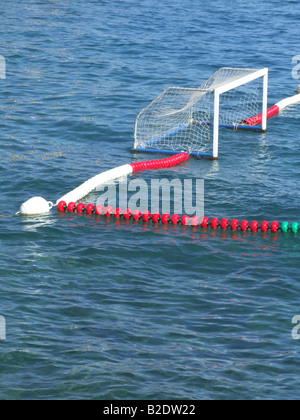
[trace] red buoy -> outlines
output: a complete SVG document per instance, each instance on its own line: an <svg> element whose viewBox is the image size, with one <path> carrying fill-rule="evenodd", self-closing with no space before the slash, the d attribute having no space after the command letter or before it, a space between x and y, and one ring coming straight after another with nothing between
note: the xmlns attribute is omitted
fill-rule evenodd
<svg viewBox="0 0 300 420"><path fill-rule="evenodd" d="M238 229L239 221L237 219L233 219L231 222L231 225L230 223L231 230L236 231Z"/></svg>
<svg viewBox="0 0 300 420"><path fill-rule="evenodd" d="M268 232L269 224L267 221L263 221L261 224L261 231L264 232Z"/></svg>
<svg viewBox="0 0 300 420"><path fill-rule="evenodd" d="M57 206L57 210L61 212L64 212L67 207L67 203L64 201L60 201Z"/></svg>
<svg viewBox="0 0 300 420"><path fill-rule="evenodd" d="M171 219L171 223L175 225L176 225L178 224L180 220L180 216L178 214L174 214Z"/></svg>
<svg viewBox="0 0 300 420"><path fill-rule="evenodd" d="M229 221L229 220L225 218L224 217L221 221L220 225L222 230L226 230L228 229Z"/></svg>
<svg viewBox="0 0 300 420"><path fill-rule="evenodd" d="M132 211L130 209L126 209L123 213L123 217L125 220L129 220L132 214Z"/></svg>
<svg viewBox="0 0 300 420"><path fill-rule="evenodd" d="M251 232L255 232L254 233L258 232L259 223L256 221L252 221L250 226Z"/></svg>
<svg viewBox="0 0 300 420"><path fill-rule="evenodd" d="M191 219L191 226L196 227L198 226L200 221L199 222L199 217L197 216L193 216Z"/></svg>
<svg viewBox="0 0 300 420"><path fill-rule="evenodd" d="M189 216L187 215L183 215L181 219L181 224L185 226L187 226L189 222Z"/></svg>
<svg viewBox="0 0 300 420"><path fill-rule="evenodd" d="M74 212L76 208L76 204L74 202L70 202L67 207L67 212L73 213Z"/></svg>
<svg viewBox="0 0 300 420"><path fill-rule="evenodd" d="M163 214L161 220L162 223L164 224L168 224L171 218L170 214Z"/></svg>
<svg viewBox="0 0 300 420"><path fill-rule="evenodd" d="M279 228L279 223L276 221L275 221L271 223L271 232L273 233L277 233Z"/></svg>
<svg viewBox="0 0 300 420"><path fill-rule="evenodd" d="M133 219L133 220L138 221L140 220L141 216L141 211L139 210L135 210L132 215Z"/></svg>
<svg viewBox="0 0 300 420"><path fill-rule="evenodd" d="M151 217L151 215L150 211L147 211L143 213L142 220L143 222L148 223Z"/></svg>
<svg viewBox="0 0 300 420"><path fill-rule="evenodd" d="M157 212L153 214L152 217L152 221L153 223L157 223L161 220L161 216L159 212Z"/></svg>
<svg viewBox="0 0 300 420"><path fill-rule="evenodd" d="M209 223L209 219L207 217L203 217L203 218L200 225L202 229L203 228L207 228Z"/></svg>
<svg viewBox="0 0 300 420"><path fill-rule="evenodd" d="M104 211L104 209L103 205L100 205L100 204L96 206L95 211L95 215L102 215Z"/></svg>
<svg viewBox="0 0 300 420"><path fill-rule="evenodd" d="M84 212L85 208L85 204L83 203L79 203L76 208L76 212L80 214Z"/></svg>
<svg viewBox="0 0 300 420"><path fill-rule="evenodd" d="M111 206L107 206L104 210L104 214L106 217L110 217L113 213L113 208Z"/></svg>
<svg viewBox="0 0 300 420"><path fill-rule="evenodd" d="M247 220L243 220L241 223L240 227L241 231L247 231L249 226L249 222Z"/></svg>
<svg viewBox="0 0 300 420"><path fill-rule="evenodd" d="M95 206L92 204L88 204L86 207L86 213L89 214L93 214L93 213L95 210Z"/></svg>
<svg viewBox="0 0 300 420"><path fill-rule="evenodd" d="M117 207L114 213L114 217L118 219L122 216L122 209L118 208Z"/></svg>
<svg viewBox="0 0 300 420"><path fill-rule="evenodd" d="M219 224L219 222L218 218L212 218L211 223L211 228L213 229L217 229Z"/></svg>

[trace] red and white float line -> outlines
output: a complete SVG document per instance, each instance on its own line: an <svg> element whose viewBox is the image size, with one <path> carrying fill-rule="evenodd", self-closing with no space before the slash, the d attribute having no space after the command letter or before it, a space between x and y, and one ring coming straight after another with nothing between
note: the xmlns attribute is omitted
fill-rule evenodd
<svg viewBox="0 0 300 420"><path fill-rule="evenodd" d="M300 93L298 94L287 98L282 100L267 110L267 117L268 119L276 115L281 111L287 107L295 104L300 102ZM262 121L263 117L262 113L258 115L247 119L243 121L243 123L252 126L260 124Z"/></svg>
<svg viewBox="0 0 300 420"><path fill-rule="evenodd" d="M167 158L156 160L138 162L124 165L110 170L95 176L85 182L75 189L58 199L55 204L46 200L41 197L34 197L22 204L18 213L16 214L27 216L44 214L49 212L51 208L57 206L61 201L70 202L77 202L81 200L94 190L100 186L106 185L111 182L120 178L132 175L133 173L144 170L151 170L172 167L180 163L189 159L189 155L186 153L181 153Z"/></svg>
<svg viewBox="0 0 300 420"><path fill-rule="evenodd" d="M182 153L171 157L164 159L133 163L124 165L110 170L100 174L90 179L72 191L57 200L56 205L61 201L72 202L77 202L86 196L98 187L102 185L106 185L110 182L123 177L130 176L134 173L143 170L148 170L171 167L189 159L189 155L186 153Z"/></svg>

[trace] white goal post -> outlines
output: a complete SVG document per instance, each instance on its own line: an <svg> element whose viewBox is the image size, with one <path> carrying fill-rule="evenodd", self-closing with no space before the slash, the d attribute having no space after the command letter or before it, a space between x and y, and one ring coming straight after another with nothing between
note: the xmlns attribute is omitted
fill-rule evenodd
<svg viewBox="0 0 300 420"><path fill-rule="evenodd" d="M135 125L134 144L133 152L146 152L173 153L186 152L195 156L217 159L219 152L219 136L221 128L239 129L260 132L265 132L267 128L268 73L268 68L260 69L221 68L198 88L192 88L170 87L165 90L138 115ZM247 124L247 119L262 113L262 122L260 126Z"/></svg>

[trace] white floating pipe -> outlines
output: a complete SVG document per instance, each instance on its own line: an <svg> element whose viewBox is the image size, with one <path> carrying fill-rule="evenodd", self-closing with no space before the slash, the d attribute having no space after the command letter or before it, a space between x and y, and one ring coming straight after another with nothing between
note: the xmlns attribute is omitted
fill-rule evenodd
<svg viewBox="0 0 300 420"><path fill-rule="evenodd" d="M87 181L72 191L63 196L56 201L56 205L61 201L66 201L67 203L72 202L77 202L86 196L91 192L100 186L105 185L113 181L122 177L128 176L132 174L133 170L132 166L128 164L121 166L97 175Z"/></svg>
<svg viewBox="0 0 300 420"><path fill-rule="evenodd" d="M300 84L297 88L297 95L295 95L291 97L286 98L277 103L267 110L267 118L270 118L276 115L281 111L287 107L295 104L300 102ZM258 115L247 119L243 121L243 123L252 126L256 125L262 122L262 113Z"/></svg>

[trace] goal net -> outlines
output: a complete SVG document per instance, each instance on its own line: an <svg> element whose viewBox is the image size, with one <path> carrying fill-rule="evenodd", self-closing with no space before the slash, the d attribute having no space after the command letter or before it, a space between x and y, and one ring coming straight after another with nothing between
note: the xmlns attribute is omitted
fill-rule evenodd
<svg viewBox="0 0 300 420"><path fill-rule="evenodd" d="M214 158L218 157L219 128L241 129L256 131L266 131L268 69L257 70L247 69L222 68L198 88L169 87L165 90L149 105L138 115L135 125L135 138L133 151L166 152L171 153L186 152L193 155ZM248 126L246 120L260 113L263 115L261 126Z"/></svg>

